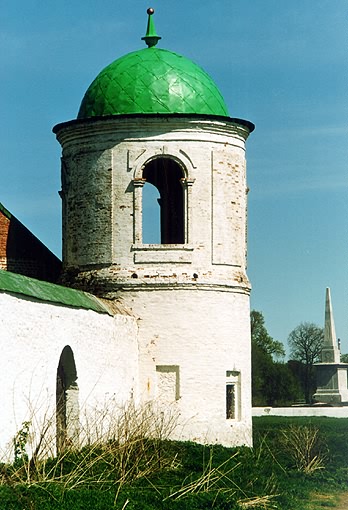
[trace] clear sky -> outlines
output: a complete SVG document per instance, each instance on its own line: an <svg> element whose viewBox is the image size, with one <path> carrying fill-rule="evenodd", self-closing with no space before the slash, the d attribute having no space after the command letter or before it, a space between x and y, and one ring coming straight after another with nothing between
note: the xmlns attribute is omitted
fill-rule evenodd
<svg viewBox="0 0 348 510"><path fill-rule="evenodd" d="M54 124L75 118L84 92L101 69L123 54L143 47L142 36L146 33L146 7L154 7L157 32L163 37L158 46L183 54L201 65L215 80L225 98L231 116L251 120L257 125L247 144L249 199L249 276L253 286L252 307L263 312L269 332L276 339L285 343L291 330L304 320L323 326L325 287L331 288L337 336L341 338L343 352L348 352L348 271L347 256L348 182L347 178L348 34L348 6L346 0L289 1L269 0L216 0L212 2L173 0L83 0L11 0L0 0L1 9L0 26L0 136L1 202L59 257L61 249L60 158L60 147L51 131Z"/></svg>

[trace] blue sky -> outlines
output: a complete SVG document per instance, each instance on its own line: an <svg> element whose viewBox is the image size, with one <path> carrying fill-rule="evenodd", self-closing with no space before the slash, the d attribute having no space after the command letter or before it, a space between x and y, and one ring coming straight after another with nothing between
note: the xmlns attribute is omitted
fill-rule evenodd
<svg viewBox="0 0 348 510"><path fill-rule="evenodd" d="M286 344L289 332L304 320L323 326L325 287L331 288L337 335L342 341L342 352L348 352L348 298L347 229L348 210L347 149L347 55L348 41L347 20L348 8L345 0L292 1L266 0L218 0L214 2L155 0L151 2L140 0L121 2L114 0L62 0L58 3L51 0L0 0L0 70L0 136L1 202L54 252L61 255L60 187L60 147L51 131L54 124L75 118L85 90L102 68L120 56L143 46L141 38L146 32L146 7L154 6L156 28L162 39L159 46L183 54L201 65L215 80L224 96L232 117L244 118L257 124L247 144L249 199L249 276L253 286L252 307L263 312L270 335Z"/></svg>

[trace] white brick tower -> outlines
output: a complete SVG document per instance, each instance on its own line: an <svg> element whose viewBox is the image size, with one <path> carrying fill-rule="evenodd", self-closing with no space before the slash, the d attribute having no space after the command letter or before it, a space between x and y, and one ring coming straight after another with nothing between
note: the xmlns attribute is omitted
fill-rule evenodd
<svg viewBox="0 0 348 510"><path fill-rule="evenodd" d="M64 282L109 299L122 301L138 320L139 336L139 368L137 398L139 402L156 401L163 411L177 415L179 423L171 437L229 445L251 444L251 359L249 301L250 287L246 272L246 224L247 194L245 152L245 141L254 127L250 122L229 117L223 98L211 78L193 62L176 54L156 47L158 39L153 23L153 9L148 9L149 19L145 40L148 46L118 59L100 73L87 91L76 120L57 125L54 130L62 147L63 254ZM157 188L160 199L151 205L159 210L160 238L156 244L147 244L144 238L145 190L152 185Z"/></svg>

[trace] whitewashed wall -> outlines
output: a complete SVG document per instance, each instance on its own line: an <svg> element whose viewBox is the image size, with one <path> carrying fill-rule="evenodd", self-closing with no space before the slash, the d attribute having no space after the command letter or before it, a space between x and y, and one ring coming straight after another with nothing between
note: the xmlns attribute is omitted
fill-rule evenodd
<svg viewBox="0 0 348 510"><path fill-rule="evenodd" d="M246 272L246 224L247 195L245 143L250 131L247 122L193 116L137 117L127 117L76 121L57 127L57 137L63 148L62 183L63 211L63 262L65 282L109 299L120 298L139 320L140 396L145 401L164 401L164 407L180 417L180 425L171 436L203 442L231 445L251 444L251 359L249 301L250 285ZM144 244L142 233L144 170L155 158L169 158L181 167L184 204L185 244ZM236 380L238 397L235 419L226 419L226 386L228 374Z"/></svg>
<svg viewBox="0 0 348 510"><path fill-rule="evenodd" d="M294 406L292 407L275 408L269 407L256 407L252 409L252 413L253 417L268 416L301 417L317 417L322 416L329 417L344 418L348 418L348 406L336 407L318 407L314 406L306 407Z"/></svg>
<svg viewBox="0 0 348 510"><path fill-rule="evenodd" d="M135 293L123 294L123 299L136 316L142 317L139 323L140 349L139 353L140 367L140 377L139 392L143 400L161 400L159 381L163 381L163 376L159 373L160 367L176 367L178 376L177 399L169 408L169 397L163 409L178 415L178 426L173 432L172 437L204 443L219 443L227 446L238 445L251 445L251 378L250 355L249 300L248 295L211 290L207 292L198 288L187 290L158 290ZM235 419L231 420L226 419L226 375L228 371L238 372L240 383L236 396L238 400ZM170 385L170 373L166 383Z"/></svg>
<svg viewBox="0 0 348 510"><path fill-rule="evenodd" d="M57 368L62 350L67 344L71 347L75 359L81 416L97 407L101 410L111 409L112 405L121 406L132 397L137 398L138 371L137 325L132 317L120 315L111 316L87 310L72 308L21 298L5 293L0 293L0 343L2 366L0 373L1 401L0 426L0 455L3 459L7 451L13 454L12 438L21 427L24 421L42 422L44 418L51 421L54 430Z"/></svg>

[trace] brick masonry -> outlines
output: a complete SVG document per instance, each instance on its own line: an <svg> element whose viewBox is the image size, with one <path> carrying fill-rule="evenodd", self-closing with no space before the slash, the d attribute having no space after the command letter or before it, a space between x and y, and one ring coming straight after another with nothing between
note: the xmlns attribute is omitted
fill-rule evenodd
<svg viewBox="0 0 348 510"><path fill-rule="evenodd" d="M139 331L139 398L141 402L153 401L166 402L166 409L180 417L180 425L171 435L176 438L229 445L251 444L251 388L249 300L250 286L246 272L246 199L247 195L245 145L249 132L246 124L220 119L154 116L137 118L114 118L72 122L54 128L63 149L62 166L63 230L63 282L107 298L121 300L137 319ZM185 243L176 245L144 244L142 233L142 192L145 182L143 172L147 165L157 158L169 158L181 168L184 200ZM234 375L236 410L234 419L226 419L226 387L229 373Z"/></svg>
<svg viewBox="0 0 348 510"><path fill-rule="evenodd" d="M19 221L0 204L0 269L6 270L39 279L55 283L58 279L61 271L61 261Z"/></svg>
<svg viewBox="0 0 348 510"><path fill-rule="evenodd" d="M112 408L120 410L129 400L137 398L138 349L136 321L130 316L119 313L115 316L44 302L0 292L0 347L6 369L0 372L1 400L2 409L0 423L0 459L4 461L13 456L13 438L26 420L31 422L31 444L35 447L38 443L41 430L51 423L51 428L44 434L53 454L55 449L56 385L58 363L63 350L68 345L71 349L75 358L79 396L81 431L86 432L88 426L91 431L103 424L95 418L103 413L110 417ZM81 432L81 441L85 437Z"/></svg>

